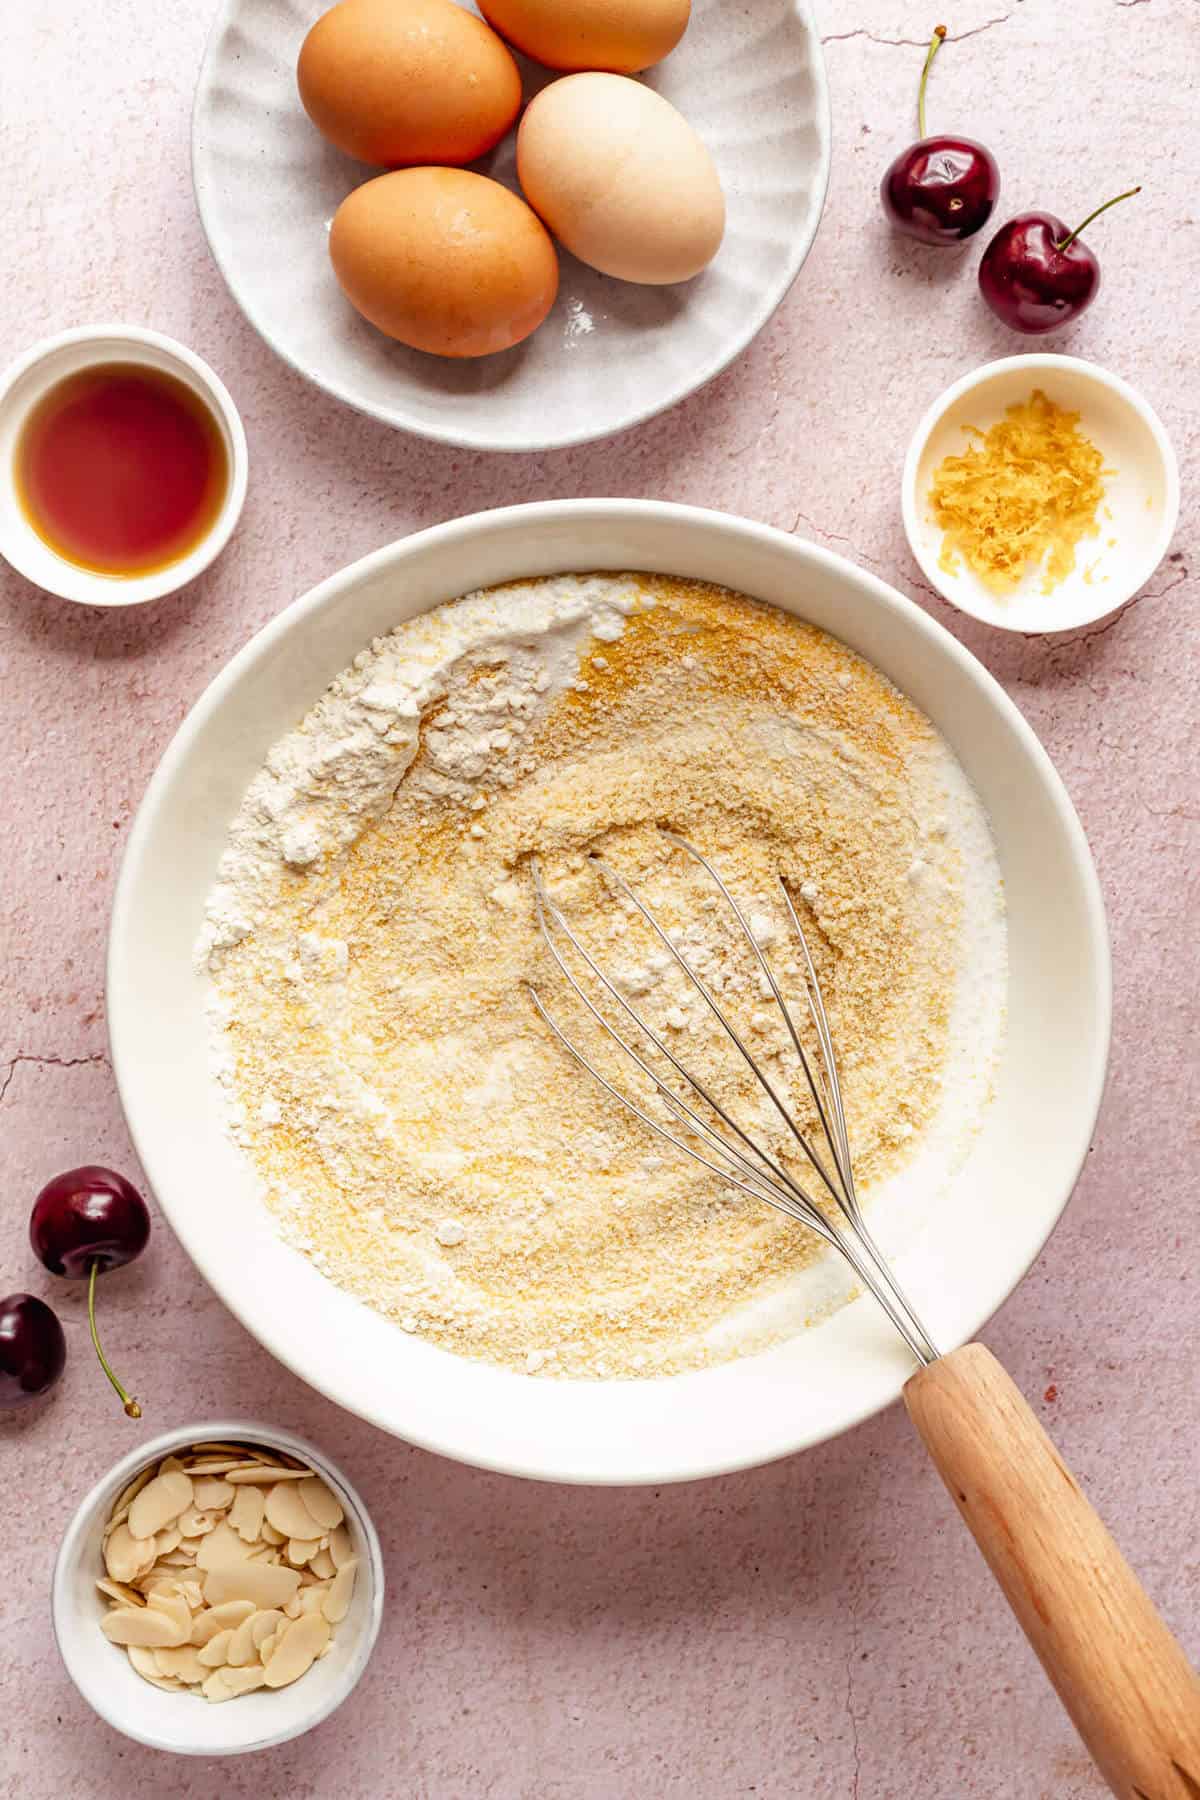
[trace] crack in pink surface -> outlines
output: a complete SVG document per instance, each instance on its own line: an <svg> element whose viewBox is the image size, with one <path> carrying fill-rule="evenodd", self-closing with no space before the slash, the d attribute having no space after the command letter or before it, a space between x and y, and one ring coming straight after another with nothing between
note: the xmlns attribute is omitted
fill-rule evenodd
<svg viewBox="0 0 1200 1800"><path fill-rule="evenodd" d="M854 1589L850 1587L847 1594L847 1613L849 1633L849 1644L846 1660L846 1684L845 1711L850 1724L853 1761L853 1770L850 1800L859 1800L862 1763L858 1716L854 1701L854 1665L859 1656L858 1614Z"/></svg>
<svg viewBox="0 0 1200 1800"><path fill-rule="evenodd" d="M70 1058L53 1055L43 1055L28 1053L19 1053L9 1060L3 1080L0 1084L0 1103L4 1100L15 1077L17 1068L23 1065L49 1066L63 1068L70 1068L93 1065L107 1065L109 1059L105 1053L99 1052L86 1056Z"/></svg>
<svg viewBox="0 0 1200 1800"><path fill-rule="evenodd" d="M878 35L866 28L858 28L845 32L827 34L820 39L822 44L862 39L884 47L907 47L928 49L929 39L889 38ZM961 42L1008 22L1013 14L1009 13L982 23L963 32L948 32L946 42ZM1118 0L1118 4L1143 4L1143 0Z"/></svg>

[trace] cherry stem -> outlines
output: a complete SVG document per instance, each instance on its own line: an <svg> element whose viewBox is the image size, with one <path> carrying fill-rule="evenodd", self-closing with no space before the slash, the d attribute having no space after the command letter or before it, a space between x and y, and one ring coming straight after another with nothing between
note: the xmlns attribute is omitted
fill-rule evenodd
<svg viewBox="0 0 1200 1800"><path fill-rule="evenodd" d="M925 104L926 88L931 67L936 54L947 34L947 27L939 24L935 28L930 46L926 56L920 82L918 98L918 133L920 138L927 136Z"/></svg>
<svg viewBox="0 0 1200 1800"><path fill-rule="evenodd" d="M1141 192L1140 185L1108 200L1085 218L1079 226L1064 239L1054 244L1053 248L1060 253L1077 240L1090 223L1111 207Z"/></svg>
<svg viewBox="0 0 1200 1800"><path fill-rule="evenodd" d="M93 1260L90 1265L88 1292L88 1316L91 1339L101 1367L123 1404L125 1413L135 1420L143 1415L139 1403L129 1395L111 1368L100 1345L95 1319L95 1286L100 1264Z"/></svg>

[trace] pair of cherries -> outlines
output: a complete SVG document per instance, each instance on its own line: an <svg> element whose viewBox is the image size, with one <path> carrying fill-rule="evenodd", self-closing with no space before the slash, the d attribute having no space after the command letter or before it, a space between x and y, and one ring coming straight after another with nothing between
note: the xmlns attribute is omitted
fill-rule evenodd
<svg viewBox="0 0 1200 1800"><path fill-rule="evenodd" d="M1038 210L1018 215L1000 228L986 248L978 274L983 298L1002 321L1024 334L1042 334L1075 319L1091 304L1100 286L1100 264L1082 240L1081 231L1109 207L1141 190L1136 187L1106 202L1072 230L1058 217ZM926 134L925 95L931 65L946 34L946 26L937 26L922 71L918 102L919 140L899 155L887 170L880 189L884 208L895 228L929 245L955 246L974 236L990 218L1000 191L999 167L984 145L964 137Z"/></svg>
<svg viewBox="0 0 1200 1800"><path fill-rule="evenodd" d="M30 1238L33 1251L52 1274L88 1281L88 1314L91 1337L102 1368L130 1417L139 1418L142 1410L114 1374L102 1351L95 1323L95 1287L98 1276L134 1260L145 1249L150 1233L150 1216L142 1195L123 1175L99 1166L87 1165L54 1177L40 1192L31 1213ZM67 1354L63 1329L53 1309L34 1295L18 1293L0 1299L0 1405L7 1407L25 1404L52 1388L62 1374Z"/></svg>

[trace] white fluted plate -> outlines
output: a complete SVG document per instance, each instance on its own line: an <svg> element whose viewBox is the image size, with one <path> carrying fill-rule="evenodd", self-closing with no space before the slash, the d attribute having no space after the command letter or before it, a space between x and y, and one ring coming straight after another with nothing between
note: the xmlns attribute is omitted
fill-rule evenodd
<svg viewBox="0 0 1200 1800"><path fill-rule="evenodd" d="M352 311L334 278L327 255L328 224L344 196L375 172L333 150L310 125L298 101L294 73L300 42L328 0L225 0L201 68L193 122L193 176L199 212L215 259L245 316L270 346L302 375L362 412L430 439L478 449L532 451L591 441L630 427L676 404L726 367L750 342L784 299L816 234L827 185L830 149L829 107L822 52L807 0L694 0L691 26L678 49L645 79L688 117L716 159L728 201L728 232L714 264L692 282L665 288L638 287L601 275L561 252L562 280L556 307L543 327L523 345L491 357L458 362L434 357L388 341ZM516 187L513 135L476 167ZM552 76L521 58L527 99Z"/></svg>

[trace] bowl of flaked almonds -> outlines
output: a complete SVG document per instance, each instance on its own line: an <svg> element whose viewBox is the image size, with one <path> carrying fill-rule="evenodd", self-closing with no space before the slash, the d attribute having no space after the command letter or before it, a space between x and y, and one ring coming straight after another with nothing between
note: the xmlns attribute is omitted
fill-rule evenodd
<svg viewBox="0 0 1200 1800"><path fill-rule="evenodd" d="M123 1459L84 1499L64 1537L53 1579L53 1616L57 1640L70 1676L95 1711L115 1728L152 1747L194 1755L234 1754L267 1747L300 1734L326 1718L350 1693L365 1667L379 1629L384 1581L378 1540L361 1500L343 1476L314 1447L288 1434L248 1424L211 1423L167 1433Z"/></svg>

